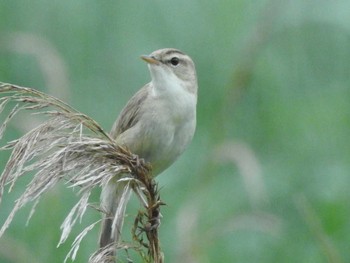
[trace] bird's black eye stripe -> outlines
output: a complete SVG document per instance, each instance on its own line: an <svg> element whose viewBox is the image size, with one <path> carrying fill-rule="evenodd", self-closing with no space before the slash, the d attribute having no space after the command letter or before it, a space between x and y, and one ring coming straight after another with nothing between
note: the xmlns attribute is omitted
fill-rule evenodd
<svg viewBox="0 0 350 263"><path fill-rule="evenodd" d="M178 65L180 61L178 57L174 57L170 59L170 63L174 66L177 66Z"/></svg>

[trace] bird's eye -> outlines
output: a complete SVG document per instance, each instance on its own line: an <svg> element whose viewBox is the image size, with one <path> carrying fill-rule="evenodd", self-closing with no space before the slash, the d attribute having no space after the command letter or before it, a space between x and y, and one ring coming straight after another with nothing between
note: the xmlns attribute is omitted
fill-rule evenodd
<svg viewBox="0 0 350 263"><path fill-rule="evenodd" d="M179 58L175 57L174 57L172 58L171 58L170 62L173 66L177 66L178 65L180 61Z"/></svg>

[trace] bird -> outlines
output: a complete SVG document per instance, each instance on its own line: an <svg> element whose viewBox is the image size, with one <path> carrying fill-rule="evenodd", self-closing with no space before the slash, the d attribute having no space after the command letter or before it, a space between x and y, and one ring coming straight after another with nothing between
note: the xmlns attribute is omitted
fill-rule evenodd
<svg viewBox="0 0 350 263"><path fill-rule="evenodd" d="M196 127L196 111L198 86L195 65L192 59L180 50L172 48L163 48L155 51L148 55L140 56L147 63L151 77L151 81L140 89L126 104L112 127L110 134L117 144L128 149L142 159L152 165L152 176L157 176L170 166L184 151L193 138ZM126 190L126 183L114 178L102 187L101 198L101 208L104 212L99 242L100 249L119 244L126 206L132 190ZM115 249L110 255L115 256Z"/></svg>

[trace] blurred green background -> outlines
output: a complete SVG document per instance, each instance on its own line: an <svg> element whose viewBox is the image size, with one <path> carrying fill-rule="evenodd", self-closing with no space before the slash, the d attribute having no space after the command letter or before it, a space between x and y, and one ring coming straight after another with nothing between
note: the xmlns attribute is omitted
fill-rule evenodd
<svg viewBox="0 0 350 263"><path fill-rule="evenodd" d="M279 1L210 0L101 1L83 0L45 1L4 0L0 2L0 81L31 87L53 94L97 120L106 130L110 129L119 112L130 97L150 79L146 65L138 57L164 47L176 47L189 54L196 63L199 81L198 122L195 138L186 152L174 165L158 178L162 198L167 204L162 210L163 217L160 236L166 262L309 262L350 262L350 193L349 189L350 181L350 88L350 1L299 0ZM60 233L60 225L77 199L76 194L63 185L54 189L43 198L28 226L24 226L31 207L23 208L0 241L0 262L63 262L74 237L57 249ZM98 226L82 242L76 262L84 262L97 247ZM24 189L27 180L21 180L11 194L6 194L0 208L0 225L4 222L18 194ZM1 144L20 135L39 120L28 117L12 124ZM99 214L91 209L73 234L78 233L87 223L99 219ZM130 219L136 214L138 203L133 202L129 210ZM9 155L2 152L0 157L2 169ZM100 195L97 191L92 200L97 203ZM130 228L132 224L129 220L124 227ZM133 256L134 262L141 262L139 258Z"/></svg>

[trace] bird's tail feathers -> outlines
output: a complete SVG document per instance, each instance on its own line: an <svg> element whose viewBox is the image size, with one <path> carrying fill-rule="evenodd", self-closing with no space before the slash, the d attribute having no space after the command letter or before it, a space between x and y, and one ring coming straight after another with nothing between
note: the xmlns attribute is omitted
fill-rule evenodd
<svg viewBox="0 0 350 263"><path fill-rule="evenodd" d="M120 239L124 218L126 206L130 198L131 190L129 182L120 181L116 182L110 182L102 189L101 200L101 208L105 213L104 218L102 223L102 227L99 242L100 248L110 247L112 243L113 244L118 245Z"/></svg>

